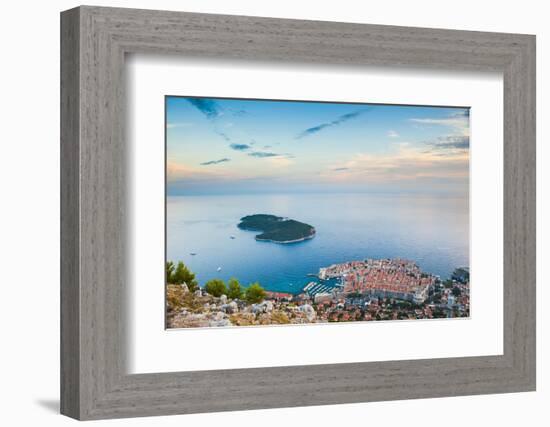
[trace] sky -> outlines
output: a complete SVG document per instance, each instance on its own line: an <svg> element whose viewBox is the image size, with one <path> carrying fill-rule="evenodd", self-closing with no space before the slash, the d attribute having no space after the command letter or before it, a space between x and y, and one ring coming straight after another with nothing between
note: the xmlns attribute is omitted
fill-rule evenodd
<svg viewBox="0 0 550 427"><path fill-rule="evenodd" d="M316 192L434 193L467 196L469 177L469 109L465 108L259 100L229 99L167 96L166 103L167 193L171 196L181 195Z"/></svg>

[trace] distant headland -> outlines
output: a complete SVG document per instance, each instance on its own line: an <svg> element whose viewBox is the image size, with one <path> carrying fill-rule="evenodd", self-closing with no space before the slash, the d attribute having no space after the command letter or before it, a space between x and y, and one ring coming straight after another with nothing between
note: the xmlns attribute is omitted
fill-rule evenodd
<svg viewBox="0 0 550 427"><path fill-rule="evenodd" d="M300 242L308 239L312 239L315 235L316 231L314 227L308 224L291 219L267 214L256 214L242 217L238 226L240 229L252 231L260 231L261 233L255 236L255 240L286 244Z"/></svg>

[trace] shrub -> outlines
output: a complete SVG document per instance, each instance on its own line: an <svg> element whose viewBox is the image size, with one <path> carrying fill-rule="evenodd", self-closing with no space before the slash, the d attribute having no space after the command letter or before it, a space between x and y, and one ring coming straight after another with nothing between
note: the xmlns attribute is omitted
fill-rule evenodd
<svg viewBox="0 0 550 427"><path fill-rule="evenodd" d="M179 311L184 308L190 311L195 312L200 312L202 309L202 305L201 301L192 294L184 291L180 285L168 284L166 290L166 297L167 311L170 313Z"/></svg>
<svg viewBox="0 0 550 427"><path fill-rule="evenodd" d="M242 299L243 293L243 291L239 282L236 278L231 278L228 283L228 289L227 296L232 299Z"/></svg>
<svg viewBox="0 0 550 427"><path fill-rule="evenodd" d="M174 263L171 261L167 261L166 264L165 275L166 273L166 283L169 284L173 284L175 267Z"/></svg>
<svg viewBox="0 0 550 427"><path fill-rule="evenodd" d="M252 284L246 289L245 293L245 297L246 301L252 304L254 303L258 303L262 302L265 298L266 297L266 293L265 291L258 282Z"/></svg>
<svg viewBox="0 0 550 427"><path fill-rule="evenodd" d="M272 314L271 318L271 322L274 324L289 324L290 320L286 314L282 312L277 311Z"/></svg>
<svg viewBox="0 0 550 427"><path fill-rule="evenodd" d="M227 294L227 289L225 283L220 279L212 279L205 283L205 289L207 293L215 297L219 297L224 294Z"/></svg>
<svg viewBox="0 0 550 427"><path fill-rule="evenodd" d="M190 271L180 260L176 267L172 261L168 261L166 264L166 279L168 284L180 284L185 283L190 291L192 292L198 289L198 283L195 278L195 274Z"/></svg>

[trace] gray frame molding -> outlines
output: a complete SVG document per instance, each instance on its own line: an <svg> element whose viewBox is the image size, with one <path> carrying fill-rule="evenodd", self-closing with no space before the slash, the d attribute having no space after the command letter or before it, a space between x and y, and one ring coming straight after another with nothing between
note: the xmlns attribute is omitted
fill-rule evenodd
<svg viewBox="0 0 550 427"><path fill-rule="evenodd" d="M80 420L221 411L525 391L535 390L535 36L525 35L353 24L84 6L61 13L61 413ZM125 333L124 314L126 233L124 107L125 98L124 69L125 53L165 53L192 56L253 59L351 65L380 65L429 67L456 70L489 70L504 73L504 355L496 356L283 367L128 375L125 370Z"/></svg>

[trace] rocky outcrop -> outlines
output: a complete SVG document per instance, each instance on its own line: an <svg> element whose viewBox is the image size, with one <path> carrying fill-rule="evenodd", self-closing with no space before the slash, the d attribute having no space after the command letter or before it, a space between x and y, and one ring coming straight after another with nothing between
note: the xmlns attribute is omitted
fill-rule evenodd
<svg viewBox="0 0 550 427"><path fill-rule="evenodd" d="M316 322L316 314L314 309L310 304L298 305L291 303L287 300L275 299L267 299L257 304L251 304L239 299L230 299L226 296L215 297L203 291L190 292L179 285L167 285L167 322L169 328L218 327L265 325L280 324L300 324Z"/></svg>

